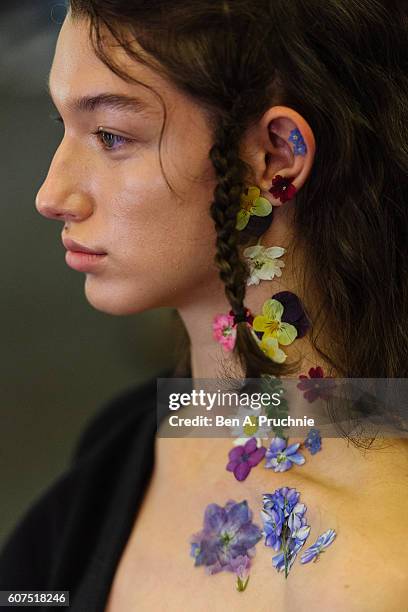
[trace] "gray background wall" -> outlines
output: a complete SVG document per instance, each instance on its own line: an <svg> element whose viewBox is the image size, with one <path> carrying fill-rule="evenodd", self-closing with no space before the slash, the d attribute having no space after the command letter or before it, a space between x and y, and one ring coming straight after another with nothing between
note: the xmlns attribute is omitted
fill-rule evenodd
<svg viewBox="0 0 408 612"><path fill-rule="evenodd" d="M64 262L65 251L60 240L61 225L42 218L35 209L35 195L46 174L49 163L61 137L61 128L48 118L52 110L45 86L53 55L55 42L65 11L63 3L33 0L29 2L8 3L3 0L0 10L0 177L1 181L0 236L1 283L0 318L1 333L0 354L1 374L0 397L1 436L0 441L0 544L28 506L65 467L73 445L85 423L100 406L123 389L136 384L174 364L176 357L174 348L181 333L180 324L174 310L162 309L133 316L113 317L94 310L86 300L83 290L85 275L70 269ZM169 339L163 344L163 333Z"/></svg>

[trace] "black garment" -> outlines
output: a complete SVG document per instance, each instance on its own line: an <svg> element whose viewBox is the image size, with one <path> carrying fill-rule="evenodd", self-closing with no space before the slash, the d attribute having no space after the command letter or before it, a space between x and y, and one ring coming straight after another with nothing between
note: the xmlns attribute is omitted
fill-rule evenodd
<svg viewBox="0 0 408 612"><path fill-rule="evenodd" d="M0 590L70 590L70 607L35 607L36 610L71 610L75 612L103 612L113 578L152 473L154 462L154 444L157 427L156 392L156 377L143 385L129 389L103 406L91 420L80 436L68 469L31 505L8 538L0 552ZM169 379L174 374L166 369L160 376ZM15 607L1 607L1 610L15 610Z"/></svg>

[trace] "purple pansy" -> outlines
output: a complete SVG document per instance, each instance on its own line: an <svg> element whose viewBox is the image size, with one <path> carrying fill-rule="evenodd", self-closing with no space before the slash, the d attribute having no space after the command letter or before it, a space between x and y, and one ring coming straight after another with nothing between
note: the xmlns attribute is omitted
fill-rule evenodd
<svg viewBox="0 0 408 612"><path fill-rule="evenodd" d="M276 472L282 472L291 468L293 464L301 465L305 463L305 459L304 456L297 452L297 451L301 443L298 443L287 446L287 441L284 439L279 437L275 437L266 451L265 456L266 459L265 468L271 468Z"/></svg>
<svg viewBox="0 0 408 612"><path fill-rule="evenodd" d="M298 331L297 339L303 337L307 332L310 327L310 322L305 312L301 302L297 295L288 291L284 291L276 293L271 297L275 299L282 303L284 309L281 321L294 325Z"/></svg>
<svg viewBox="0 0 408 612"><path fill-rule="evenodd" d="M191 547L190 555L195 558L195 566L205 565L208 574L214 574L222 570L236 572L237 566L237 558L241 556L252 557L255 553L254 545L262 538L262 531L256 524L252 523L252 513L249 508L246 500L237 503L233 500L229 500L224 507L214 504L209 504L205 510L203 530L193 535L190 541Z"/></svg>
<svg viewBox="0 0 408 612"><path fill-rule="evenodd" d="M226 469L233 472L235 477L238 481L242 481L246 479L251 469L257 465L262 460L265 455L266 451L265 447L262 446L258 448L256 438L252 437L243 445L236 446L230 450L228 455L229 459L229 463L227 464Z"/></svg>
<svg viewBox="0 0 408 612"><path fill-rule="evenodd" d="M315 543L303 552L301 556L301 563L304 564L310 562L312 559L315 563L318 559L320 554L325 551L323 549L328 547L334 540L336 536L336 532L332 529L328 529L328 530L319 536Z"/></svg>

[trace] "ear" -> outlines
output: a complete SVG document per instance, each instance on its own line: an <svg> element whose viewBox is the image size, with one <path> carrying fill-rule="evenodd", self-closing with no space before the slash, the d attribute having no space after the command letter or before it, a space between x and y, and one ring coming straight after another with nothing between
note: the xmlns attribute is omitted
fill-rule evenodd
<svg viewBox="0 0 408 612"><path fill-rule="evenodd" d="M280 106L274 106L269 109L258 122L250 128L243 139L242 150L245 160L252 166L254 184L261 189L261 195L269 200L275 206L281 206L282 202L270 193L273 180L278 174L291 180L298 191L305 182L310 173L314 159L316 146L313 133L309 125L300 114L288 107Z"/></svg>

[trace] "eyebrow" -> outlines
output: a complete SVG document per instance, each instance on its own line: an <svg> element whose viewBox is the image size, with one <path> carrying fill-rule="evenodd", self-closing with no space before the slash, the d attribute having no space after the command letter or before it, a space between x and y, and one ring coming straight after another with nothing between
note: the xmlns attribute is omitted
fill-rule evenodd
<svg viewBox="0 0 408 612"><path fill-rule="evenodd" d="M90 113L101 108L109 110L113 110L126 111L136 113L146 113L153 108L146 102L140 98L126 95L107 92L103 92L96 95L75 98L67 103L68 110L75 112ZM48 93L53 101L49 81L47 81L46 87Z"/></svg>

